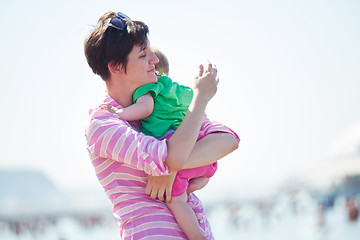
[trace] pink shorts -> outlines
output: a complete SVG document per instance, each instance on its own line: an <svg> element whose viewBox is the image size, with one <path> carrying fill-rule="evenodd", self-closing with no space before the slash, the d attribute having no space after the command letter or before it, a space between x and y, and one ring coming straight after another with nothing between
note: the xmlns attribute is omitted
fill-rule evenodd
<svg viewBox="0 0 360 240"><path fill-rule="evenodd" d="M193 178L202 177L210 178L214 175L217 169L217 162L216 162L209 165L198 167L197 168L185 169L178 171L173 184L172 192L172 196L177 196L181 195L186 192L187 189L189 185L189 180ZM172 135L174 131L172 130L173 131L169 131L161 138L164 138L169 139ZM204 137L205 136L204 132L200 131L197 141Z"/></svg>
<svg viewBox="0 0 360 240"><path fill-rule="evenodd" d="M173 184L172 192L172 196L178 196L186 192L187 189L189 184L189 180L193 178L202 177L210 178L211 177L215 174L217 167L217 162L214 163L209 165L208 165L196 168L189 169L185 169L178 171Z"/></svg>

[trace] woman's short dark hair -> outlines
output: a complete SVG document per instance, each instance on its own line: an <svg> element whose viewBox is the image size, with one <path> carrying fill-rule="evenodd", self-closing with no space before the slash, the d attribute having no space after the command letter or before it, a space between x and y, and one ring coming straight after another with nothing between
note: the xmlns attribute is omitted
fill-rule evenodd
<svg viewBox="0 0 360 240"><path fill-rule="evenodd" d="M138 45L143 46L147 44L148 37L147 36L149 31L147 25L139 21L134 21L126 19L121 19L125 23L125 27L122 31L108 25L111 18L117 17L116 12L107 12L100 17L97 24L85 41L84 48L86 58L89 65L93 72L99 75L105 82L110 76L108 67L108 63L117 64L121 63L124 68L125 72L129 54L133 48L133 47Z"/></svg>

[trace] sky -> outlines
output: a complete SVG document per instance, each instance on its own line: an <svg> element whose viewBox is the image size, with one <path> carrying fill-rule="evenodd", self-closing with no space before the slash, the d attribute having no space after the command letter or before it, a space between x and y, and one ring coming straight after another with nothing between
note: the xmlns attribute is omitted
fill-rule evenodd
<svg viewBox="0 0 360 240"><path fill-rule="evenodd" d="M81 1L34 1L14 0L1 3L0 18L2 25L0 44L0 105L2 112L0 120L0 169L29 169L43 172L62 188L67 189L99 187L86 150L84 134L88 109L101 101L105 90L103 81L89 69L83 51L84 40L101 15L108 11L121 11L133 19L145 22L149 27L151 45L160 49L166 54L170 62L170 77L182 84L191 86L199 64L208 59L217 65L220 81L217 94L211 101L206 111L208 116L232 128L241 138L240 148L220 161L219 170L209 185L214 189L227 189L236 186L248 194L275 186L299 171L326 163L346 161L349 157L360 153L360 44L360 1L306 0L300 1L274 0L245 1L241 0L203 1Z"/></svg>

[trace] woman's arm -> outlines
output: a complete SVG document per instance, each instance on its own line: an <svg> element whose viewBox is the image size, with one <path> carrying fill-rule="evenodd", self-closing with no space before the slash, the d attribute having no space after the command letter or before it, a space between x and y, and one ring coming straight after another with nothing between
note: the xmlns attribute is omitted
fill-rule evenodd
<svg viewBox="0 0 360 240"><path fill-rule="evenodd" d="M133 121L142 119L147 117L152 113L154 106L154 101L150 93L148 93L136 99L136 103L133 104L128 107L120 109L110 105L102 105L102 107L106 108L106 110L116 113L119 117L127 121Z"/></svg>
<svg viewBox="0 0 360 240"><path fill-rule="evenodd" d="M217 76L217 69L212 67L212 66L209 62L205 72L204 67L200 64L198 76L195 79L194 92L194 96L187 113L181 124L167 142L168 155L165 162L171 172L183 169L185 164L193 149L197 139L207 104L215 94L217 90L218 77Z"/></svg>
<svg viewBox="0 0 360 240"><path fill-rule="evenodd" d="M169 174L168 168L164 163L167 156L167 140L158 140L152 136L148 136L136 130L126 121L120 118L115 114L100 108L95 108L90 111L89 124L86 129L85 134L87 142L87 148L89 152L93 157L110 159L111 160L125 164L137 169L141 170L150 175L156 176ZM117 106L115 101L111 99L108 103L114 106Z"/></svg>
<svg viewBox="0 0 360 240"><path fill-rule="evenodd" d="M188 161L185 161L184 168L192 168L207 165L212 163L216 161L230 153L235 150L238 146L238 139L233 135L229 133L220 132L216 132L208 135L196 142L195 146L189 157ZM173 184L175 178L176 172L171 175L163 176L150 176L146 187L146 194L150 195L152 198L156 198L162 201L166 200L167 202L171 201L172 184ZM208 181L204 178L199 178L189 185L188 193L200 189L206 185Z"/></svg>
<svg viewBox="0 0 360 240"><path fill-rule="evenodd" d="M208 165L213 163L225 156L229 154L238 148L238 141L232 134L228 133L213 133L204 137L197 142L187 161L185 163L183 167L185 169L193 168Z"/></svg>

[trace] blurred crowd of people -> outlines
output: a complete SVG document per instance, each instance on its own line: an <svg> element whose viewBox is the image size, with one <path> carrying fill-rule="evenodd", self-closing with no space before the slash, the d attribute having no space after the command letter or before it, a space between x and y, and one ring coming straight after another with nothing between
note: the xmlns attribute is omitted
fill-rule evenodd
<svg viewBox="0 0 360 240"><path fill-rule="evenodd" d="M116 221L111 215L94 213L95 214L73 214L51 215L46 215L36 216L0 218L0 239L3 239L1 234L9 234L9 231L15 238L13 239L23 239L22 236L31 236L31 239L42 239L41 236L46 234L46 232L51 231L56 232L59 237L55 240L61 239L63 240L67 239L62 232L67 232L64 229L63 222L68 221L76 227L85 231L96 228L112 228L116 229Z"/></svg>
<svg viewBox="0 0 360 240"><path fill-rule="evenodd" d="M229 240L236 239L264 239L250 237L263 232L266 239L271 239L269 233L279 237L273 239L284 239L288 237L284 232L291 232L293 240L298 239L319 239L311 237L322 232L329 234L328 229L335 229L339 231L348 231L348 227L352 227L356 234L360 235L360 223L359 219L360 203L360 187L356 184L360 181L353 181L348 188L340 187L341 191L324 191L315 193L306 188L289 189L281 191L273 197L252 200L230 199L226 201L209 203L204 202L207 214L216 238ZM10 239L51 239L42 236L50 232L57 232L55 240L68 240L75 230L80 236L99 228L100 237L108 229L111 236L118 237L116 222L109 212L104 211L92 212L45 215L13 216L0 216L0 239L8 239L3 236L12 236ZM304 234L296 239L296 233ZM97 239L92 236L83 239ZM339 238L320 238L322 239L337 239ZM354 239L347 236L348 240ZM32 236L27 238L22 236Z"/></svg>
<svg viewBox="0 0 360 240"><path fill-rule="evenodd" d="M324 233L331 235L331 229L336 228L338 232L343 231L349 227L354 229L360 235L359 207L360 205L360 193L348 195L336 195L330 194L318 195L314 195L306 189L299 189L295 191L283 192L272 198L244 201L230 201L226 203L226 207L222 207L217 204L212 204L206 207L213 227L215 224L223 224L223 230L216 225L214 230L219 229L224 232L231 231L240 238L232 238L234 239L243 239L239 236L248 236L260 234L261 231L267 239L272 239L268 233L275 235L291 237L294 239L319 239L315 236ZM220 211L227 213L219 220ZM297 232L307 236L297 238ZM324 237L320 239L337 239L339 238L328 238ZM285 231L292 235L286 235ZM350 240L354 238L342 238ZM263 239L254 237L253 239ZM280 237L276 239L284 239ZM248 235L243 234L248 233Z"/></svg>

